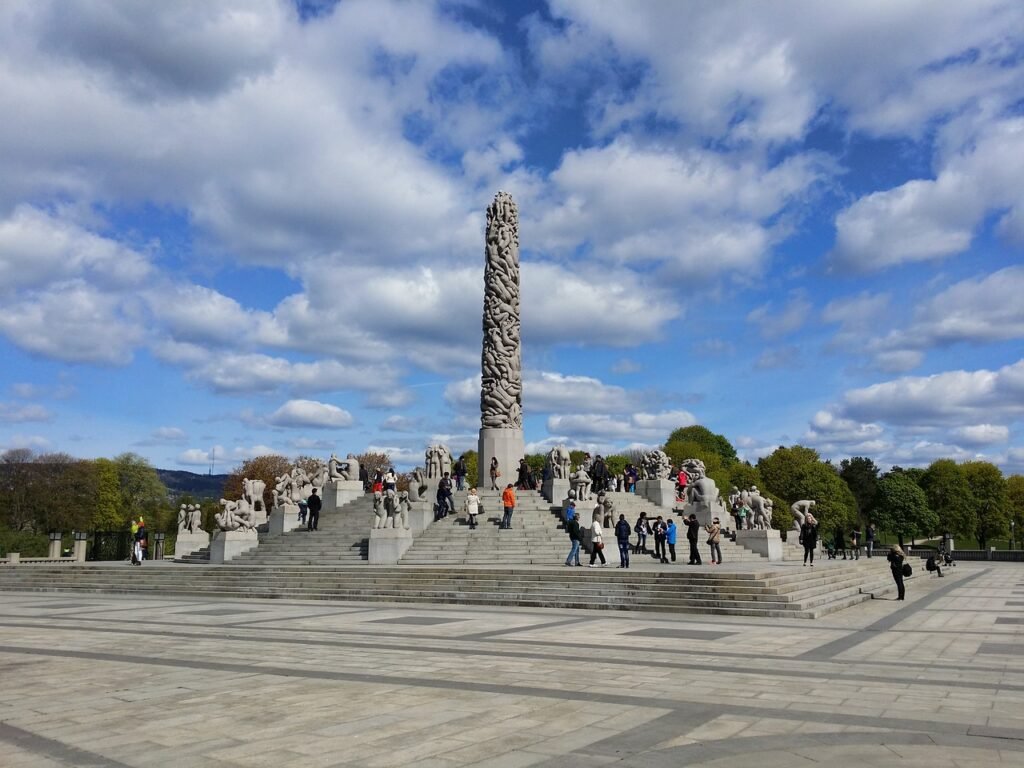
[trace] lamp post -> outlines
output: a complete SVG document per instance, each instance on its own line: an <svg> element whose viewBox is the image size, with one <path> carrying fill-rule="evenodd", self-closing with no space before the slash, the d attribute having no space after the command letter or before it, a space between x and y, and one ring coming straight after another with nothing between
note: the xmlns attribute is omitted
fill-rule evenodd
<svg viewBox="0 0 1024 768"><path fill-rule="evenodd" d="M1015 536L1014 538L1015 530L1015 522L1012 518L1010 521L1010 550L1014 550L1014 546Z"/></svg>

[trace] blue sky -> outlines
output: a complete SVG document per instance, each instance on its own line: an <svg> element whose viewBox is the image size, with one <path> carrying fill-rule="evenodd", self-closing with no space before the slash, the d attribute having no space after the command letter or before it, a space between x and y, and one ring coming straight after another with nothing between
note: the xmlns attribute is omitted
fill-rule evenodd
<svg viewBox="0 0 1024 768"><path fill-rule="evenodd" d="M829 458L868 454L880 464L923 465L939 457L988 457L1010 472L1024 470L1024 263L1024 11L1017 2L784 3L552 2L132 2L128 0L28 0L0 4L0 445L94 457L133 449L159 466L206 471L213 450L219 472L257 453L312 454L384 449L406 467L439 439L459 452L477 442L484 210L499 188L515 195L521 216L525 431L531 451L560 443L606 452L661 443L673 428L697 422L725 435L752 461L781 444L811 444Z"/></svg>

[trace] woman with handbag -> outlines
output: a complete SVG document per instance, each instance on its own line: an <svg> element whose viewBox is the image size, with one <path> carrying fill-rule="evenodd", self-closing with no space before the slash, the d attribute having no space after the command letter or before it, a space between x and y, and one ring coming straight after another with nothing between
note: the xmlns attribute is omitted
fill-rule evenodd
<svg viewBox="0 0 1024 768"><path fill-rule="evenodd" d="M477 526L476 518L480 510L480 501L476 488L470 488L464 504L464 508L468 517L470 529L475 529Z"/></svg>
<svg viewBox="0 0 1024 768"><path fill-rule="evenodd" d="M500 490L498 485L497 480L501 475L499 468L499 463L497 457L492 457L490 464L489 471L491 486L490 490Z"/></svg>
<svg viewBox="0 0 1024 768"><path fill-rule="evenodd" d="M902 601L905 599L904 573L904 566L905 554L899 546L895 544L890 549L887 558L890 564L891 572L897 587L898 593L897 600Z"/></svg>
<svg viewBox="0 0 1024 768"><path fill-rule="evenodd" d="M595 562L596 558L600 558L600 568L607 565L605 557L603 553L604 545L603 541L601 521L599 517L595 515L591 527L591 553L589 567L596 567Z"/></svg>

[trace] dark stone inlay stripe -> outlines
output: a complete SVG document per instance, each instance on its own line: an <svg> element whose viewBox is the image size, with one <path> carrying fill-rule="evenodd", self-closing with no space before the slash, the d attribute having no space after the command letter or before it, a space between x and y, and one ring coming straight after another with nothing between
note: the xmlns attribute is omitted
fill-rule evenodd
<svg viewBox="0 0 1024 768"><path fill-rule="evenodd" d="M1024 617L997 617L995 621L996 624L1024 624Z"/></svg>
<svg viewBox="0 0 1024 768"><path fill-rule="evenodd" d="M695 640L715 640L734 635L734 632L725 632L697 630L657 628L648 628L620 633L620 636L632 636L654 638L688 639Z"/></svg>
<svg viewBox="0 0 1024 768"><path fill-rule="evenodd" d="M59 741L42 736L6 723L0 723L0 741L15 745L28 752L77 768L131 768L124 763L84 750L76 748Z"/></svg>
<svg viewBox="0 0 1024 768"><path fill-rule="evenodd" d="M407 616L405 617L398 617L368 620L366 623L376 623L425 626L429 626L460 622L469 620L465 618L449 618L435 617L413 616Z"/></svg>
<svg viewBox="0 0 1024 768"><path fill-rule="evenodd" d="M175 612L177 615L188 616L213 616L211 617L261 613L266 613L266 610L238 609L202 609L200 610L184 610Z"/></svg>
<svg viewBox="0 0 1024 768"><path fill-rule="evenodd" d="M1024 655L1024 645L1017 643L1005 643L987 642L981 644L977 653L986 654L993 654L1019 656Z"/></svg>

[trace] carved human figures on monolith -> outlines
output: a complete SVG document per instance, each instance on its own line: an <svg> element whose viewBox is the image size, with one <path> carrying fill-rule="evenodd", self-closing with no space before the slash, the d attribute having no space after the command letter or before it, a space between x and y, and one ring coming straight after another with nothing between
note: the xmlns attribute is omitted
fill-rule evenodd
<svg viewBox="0 0 1024 768"><path fill-rule="evenodd" d="M499 191L487 211L485 246L485 287L482 329L483 335L481 365L481 427L478 466L478 480L480 487L487 487L487 474L492 458L496 458L504 471L510 472L524 455L522 428L522 374L520 333L519 248L518 215L517 206L509 194Z"/></svg>

